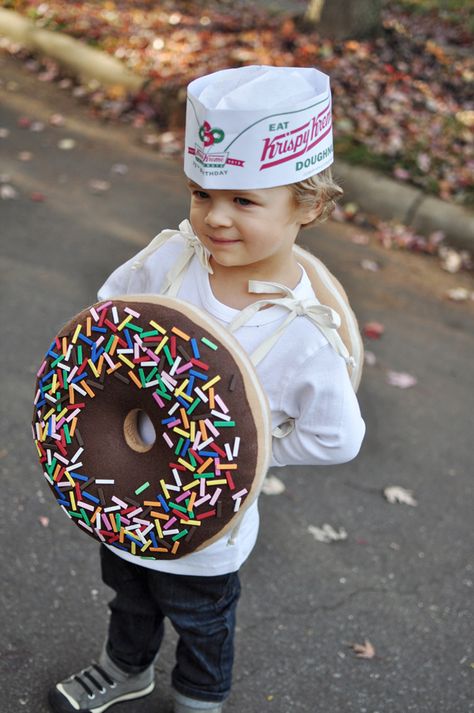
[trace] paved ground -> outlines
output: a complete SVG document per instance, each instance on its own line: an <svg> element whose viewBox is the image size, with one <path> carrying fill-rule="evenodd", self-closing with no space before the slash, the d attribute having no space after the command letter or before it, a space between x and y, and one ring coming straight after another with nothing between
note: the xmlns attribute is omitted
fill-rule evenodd
<svg viewBox="0 0 474 713"><path fill-rule="evenodd" d="M473 305L448 303L442 296L446 288L468 283L467 277L445 275L433 261L409 254L383 251L373 240L367 247L352 243L352 228L330 224L304 234L304 240L345 283L361 322L374 319L385 323L386 335L370 345L379 362L366 370L359 395L369 431L360 456L353 464L325 469L285 469L277 474L287 486L285 495L261 497L262 528L259 543L242 572L244 591L240 612L234 689L227 708L236 713L462 713L474 712L472 629L474 572L472 558L472 403ZM66 319L94 300L96 289L111 270L147 242L162 227L175 225L186 213L186 197L177 163L162 161L135 143L133 130L102 127L56 87L41 84L13 62L0 58L0 128L10 128L10 135L0 141L2 175L7 174L19 193L17 200L0 201L2 332L2 383L0 461L2 480L2 602L1 713L47 713L46 690L54 681L87 663L100 647L105 632L108 591L99 581L96 544L73 528L52 501L35 459L29 431L34 374L50 339ZM171 630L158 666L158 687L148 700L115 707L117 713L170 713L168 682L175 641ZM307 527L327 522L347 530L348 540L330 545L315 542ZM19 116L44 121L57 110L66 115L66 125L37 133L17 127ZM419 506L389 505L380 493L389 484L413 489ZM411 372L419 379L417 387L404 391L385 384L386 369ZM376 647L375 659L357 659L348 644L367 639ZM110 180L111 189L97 196L90 191L89 179ZM377 259L384 268L375 274L361 270L362 258ZM77 141L72 151L59 150L58 141L67 137ZM44 203L30 200L34 190L46 194ZM129 166L125 175L111 171L118 163ZM21 150L34 154L30 162L17 159Z"/></svg>

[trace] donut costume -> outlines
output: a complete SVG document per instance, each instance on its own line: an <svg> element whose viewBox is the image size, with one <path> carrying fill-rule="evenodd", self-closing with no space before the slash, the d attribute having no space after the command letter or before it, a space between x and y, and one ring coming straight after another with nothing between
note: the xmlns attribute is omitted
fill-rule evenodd
<svg viewBox="0 0 474 713"><path fill-rule="evenodd" d="M82 530L98 540L138 556L156 559L178 558L211 543L232 528L257 495L266 472L271 439L267 403L250 362L234 338L192 306L175 299L143 295L105 301L83 311L62 328L51 345L38 372L33 434L44 475L60 507ZM137 430L137 413L144 410L155 428L156 440L151 446L142 441Z"/></svg>
<svg viewBox="0 0 474 713"><path fill-rule="evenodd" d="M80 530L112 548L121 556L157 570L200 574L204 568L217 574L237 570L253 548L258 528L257 499L269 465L320 464L350 460L361 443L364 428L354 393L361 379L363 348L358 325L343 288L322 262L297 245L292 250L302 270L302 282L293 289L273 282L249 281L248 291L257 295L253 303L234 315L213 297L207 273L211 273L210 255L186 219L174 230L163 230L148 246L113 273L102 288L102 300L74 317L55 337L38 372L34 403L33 436L44 475L60 507ZM284 68L247 67L219 72L189 84L184 165L186 176L204 189L263 189L297 182L327 168L333 162L329 78L316 70ZM139 420L144 413L150 419L155 437L151 444L140 437ZM324 416L318 421L318 384L323 383ZM234 556L228 555L239 527L242 547ZM230 90L221 103L222 81ZM295 101L288 102L289 87L296 91ZM275 95L278 107L267 103Z"/></svg>

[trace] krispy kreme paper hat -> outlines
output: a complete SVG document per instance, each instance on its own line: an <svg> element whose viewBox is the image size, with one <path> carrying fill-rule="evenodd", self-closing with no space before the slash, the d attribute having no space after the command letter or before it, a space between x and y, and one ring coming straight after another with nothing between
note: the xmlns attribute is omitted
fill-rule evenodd
<svg viewBox="0 0 474 713"><path fill-rule="evenodd" d="M222 70L197 79L189 84L187 102L184 170L187 176L203 188L226 189L252 189L267 188L294 183L320 172L333 163L331 97L329 76L313 68L249 66L240 68Z"/></svg>

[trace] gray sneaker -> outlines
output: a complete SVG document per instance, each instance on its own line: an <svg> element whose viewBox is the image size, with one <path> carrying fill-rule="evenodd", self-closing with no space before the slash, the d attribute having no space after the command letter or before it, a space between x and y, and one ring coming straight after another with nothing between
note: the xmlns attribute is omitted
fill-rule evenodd
<svg viewBox="0 0 474 713"><path fill-rule="evenodd" d="M174 701L174 713L222 713L224 704L216 702L208 702L192 699L179 693L175 690L173 691Z"/></svg>
<svg viewBox="0 0 474 713"><path fill-rule="evenodd" d="M127 674L116 666L104 651L99 660L99 664L93 663L78 673L57 684L49 693L49 703L55 713L102 713L114 704L123 701L139 698L150 694L154 688L154 666L150 665L146 670L138 674Z"/></svg>

